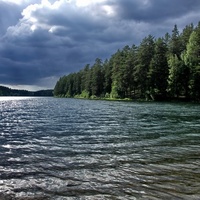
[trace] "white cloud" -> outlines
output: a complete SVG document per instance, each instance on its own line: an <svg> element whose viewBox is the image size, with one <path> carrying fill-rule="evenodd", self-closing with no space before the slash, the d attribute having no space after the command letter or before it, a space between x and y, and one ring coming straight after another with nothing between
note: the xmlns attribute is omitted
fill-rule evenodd
<svg viewBox="0 0 200 200"><path fill-rule="evenodd" d="M66 0L58 0L52 3L48 0L42 0L41 3L38 3L32 4L28 6L22 11L22 14L23 18L19 21L19 25L21 22L29 24L31 30L34 31L39 27L42 29L47 30L50 32L54 32L53 31L57 25L58 24L55 24L49 25L48 16L52 17L51 16L55 14L61 16L66 14L59 11L60 10L61 10L69 4L70 3Z"/></svg>
<svg viewBox="0 0 200 200"><path fill-rule="evenodd" d="M107 5L103 5L102 7L105 12L107 15L110 15L114 16L115 15L115 11L114 10L111 6Z"/></svg>
<svg viewBox="0 0 200 200"><path fill-rule="evenodd" d="M93 4L97 4L102 3L107 1L105 0L75 0L77 6L80 7L84 7L89 6Z"/></svg>
<svg viewBox="0 0 200 200"><path fill-rule="evenodd" d="M21 4L25 1L23 0L0 0L4 2L9 2L17 4Z"/></svg>
<svg viewBox="0 0 200 200"><path fill-rule="evenodd" d="M34 32L37 28L37 26L36 25L32 25L30 29Z"/></svg>

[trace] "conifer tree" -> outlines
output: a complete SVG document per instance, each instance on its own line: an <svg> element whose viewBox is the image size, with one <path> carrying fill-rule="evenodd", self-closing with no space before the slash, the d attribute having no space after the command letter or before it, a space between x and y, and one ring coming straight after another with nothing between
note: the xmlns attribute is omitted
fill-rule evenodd
<svg viewBox="0 0 200 200"><path fill-rule="evenodd" d="M191 95L193 99L195 99L199 100L200 98L200 22L197 27L192 33L190 36L189 42L187 45L187 49L183 57L184 57L185 64L190 67L190 84L189 86L191 90Z"/></svg>
<svg viewBox="0 0 200 200"><path fill-rule="evenodd" d="M167 85L168 72L167 53L167 47L162 38L158 38L158 39L155 43L155 49L153 57L150 64L150 69L148 75L149 81L150 93L153 99L156 96L163 99L166 98L167 94Z"/></svg>
<svg viewBox="0 0 200 200"><path fill-rule="evenodd" d="M150 35L149 36L144 38L138 48L137 59L137 64L135 74L136 79L135 77L136 83L137 81L139 95L143 98L146 96L149 91L148 78L147 80L149 70L150 68L150 64L154 54L154 37Z"/></svg>

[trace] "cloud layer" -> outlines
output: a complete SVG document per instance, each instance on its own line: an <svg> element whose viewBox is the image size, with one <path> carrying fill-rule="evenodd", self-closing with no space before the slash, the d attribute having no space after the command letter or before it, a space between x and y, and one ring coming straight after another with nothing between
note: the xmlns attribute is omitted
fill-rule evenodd
<svg viewBox="0 0 200 200"><path fill-rule="evenodd" d="M126 45L138 44L142 39L149 34L157 36L163 36L166 32L170 32L176 23L181 30L186 25L192 22L196 24L200 18L200 0L176 0L172 1L166 0L72 0L51 0L34 1L36 0L4 1L0 0L0 84L28 86L39 87L52 88L59 77L69 73L77 71L83 67L86 63L91 63L98 57L103 59L107 58L118 49Z"/></svg>

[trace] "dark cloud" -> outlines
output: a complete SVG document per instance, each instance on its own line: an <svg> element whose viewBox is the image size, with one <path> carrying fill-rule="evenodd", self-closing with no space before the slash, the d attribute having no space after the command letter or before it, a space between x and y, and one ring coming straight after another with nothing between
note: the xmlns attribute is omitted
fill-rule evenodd
<svg viewBox="0 0 200 200"><path fill-rule="evenodd" d="M185 0L175 0L171 1L167 0L91 0L93 3L86 6L77 5L77 0L54 0L48 1L46 0L29 2L19 4L10 3L0 0L0 84L19 85L27 85L47 87L53 87L57 79L65 74L77 71L84 67L88 63L93 63L97 57L104 59L110 57L118 48L122 48L126 45L139 44L142 38L149 34L161 36L168 31L170 33L175 23L182 28L189 23L193 22L197 23L200 16L199 10L200 6L200 0L195 0L191 1Z"/></svg>
<svg viewBox="0 0 200 200"><path fill-rule="evenodd" d="M15 4L7 2L1 2L0 0L0 36L4 34L5 34L6 31L9 25L10 26L15 25L17 23L21 16L21 12L20 7Z"/></svg>
<svg viewBox="0 0 200 200"><path fill-rule="evenodd" d="M142 21L153 23L156 23L165 21L170 19L179 18L188 14L191 12L197 12L200 8L200 1L198 0L194 0L190 1L186 0L172 0L174 1L166 0L142 0L144 1L138 0L133 1L127 0L121 0L116 4L117 12L119 13L119 17L123 19Z"/></svg>

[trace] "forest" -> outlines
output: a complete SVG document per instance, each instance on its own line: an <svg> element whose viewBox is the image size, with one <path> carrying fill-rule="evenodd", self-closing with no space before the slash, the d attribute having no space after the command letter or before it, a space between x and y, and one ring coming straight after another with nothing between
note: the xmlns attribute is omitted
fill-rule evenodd
<svg viewBox="0 0 200 200"><path fill-rule="evenodd" d="M23 90L13 89L3 86L0 86L0 96L53 96L53 90L47 90L31 91Z"/></svg>
<svg viewBox="0 0 200 200"><path fill-rule="evenodd" d="M59 97L91 98L120 99L134 99L157 100L175 100L200 101L200 21L196 27L192 24L187 25L180 33L177 25L174 25L171 34L167 33L162 37L156 38L151 35L149 35L143 39L139 45L126 46L122 49L116 51L110 58L103 61L99 58L97 58L91 67L89 63L80 70L80 71L63 76L57 82L54 89L54 96Z"/></svg>

